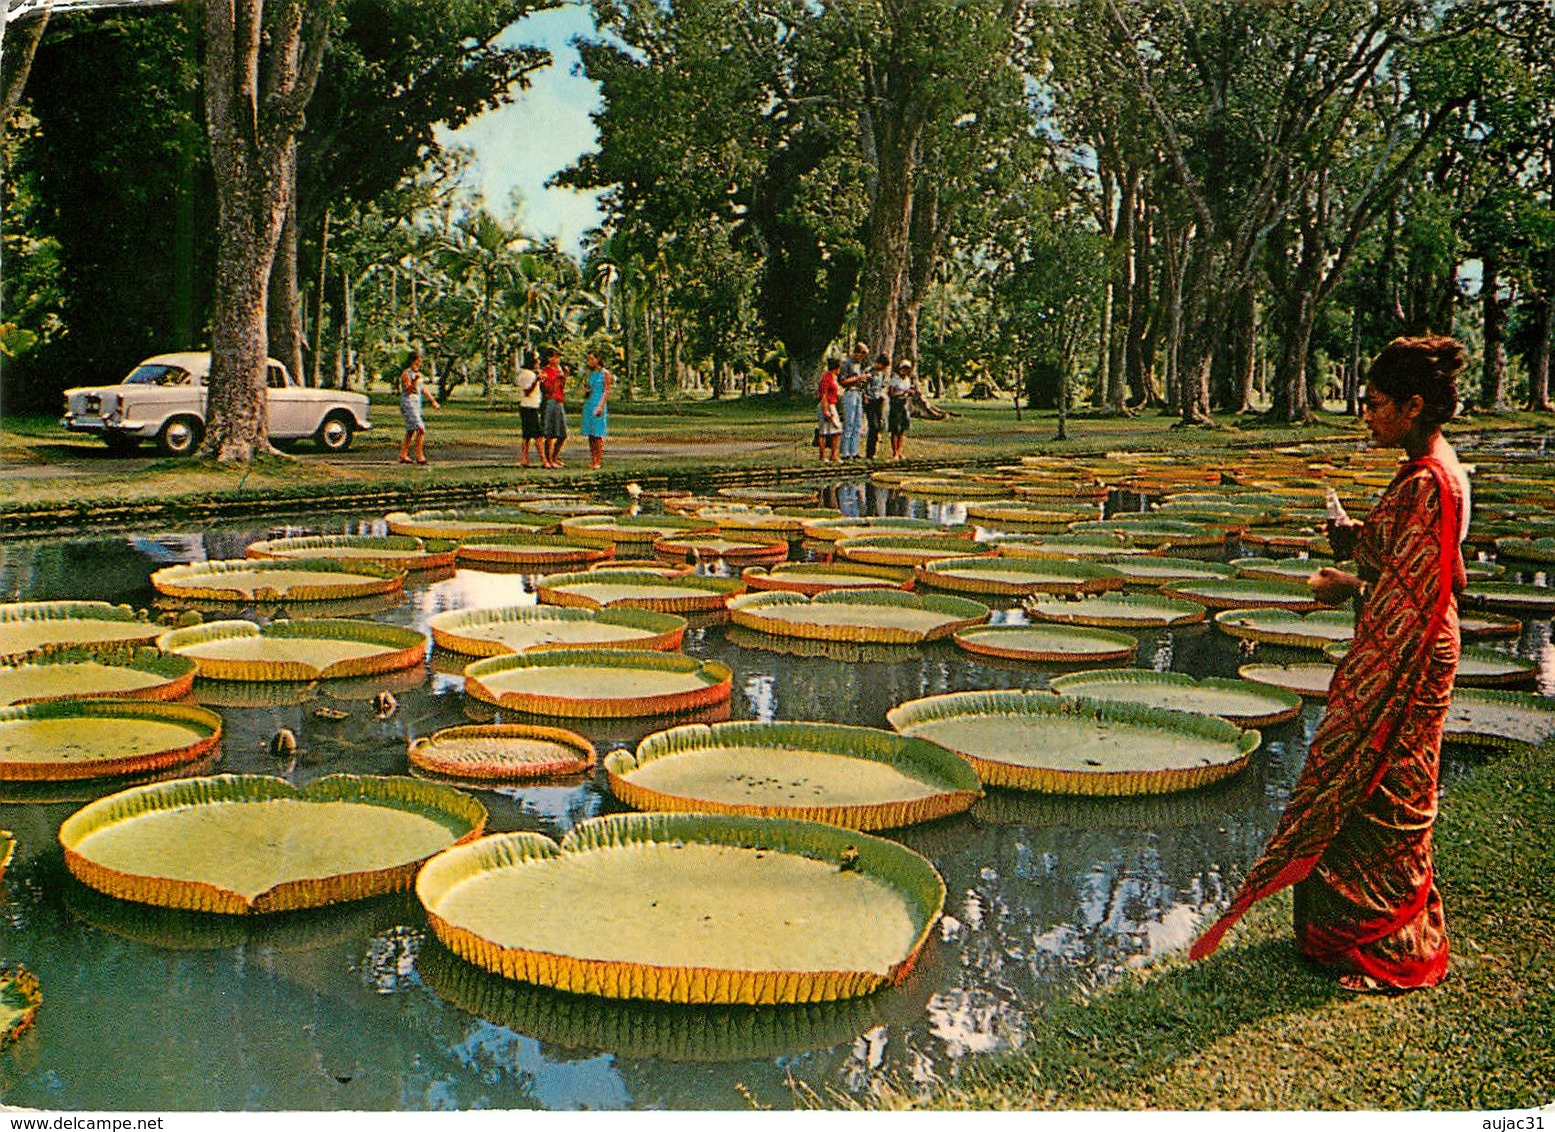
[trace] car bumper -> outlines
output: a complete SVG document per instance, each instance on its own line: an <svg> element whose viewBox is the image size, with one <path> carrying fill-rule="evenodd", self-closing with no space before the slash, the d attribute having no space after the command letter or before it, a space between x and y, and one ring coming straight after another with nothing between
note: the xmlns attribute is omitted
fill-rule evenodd
<svg viewBox="0 0 1555 1132"><path fill-rule="evenodd" d="M144 438L153 435L148 425L135 422L110 423L101 417L75 417L67 416L60 419L59 424L68 431L93 435L101 437L118 436Z"/></svg>

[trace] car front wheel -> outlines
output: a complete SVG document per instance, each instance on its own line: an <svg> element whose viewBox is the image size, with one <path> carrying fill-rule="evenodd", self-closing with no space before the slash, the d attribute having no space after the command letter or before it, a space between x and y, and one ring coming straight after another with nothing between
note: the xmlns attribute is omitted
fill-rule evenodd
<svg viewBox="0 0 1555 1132"><path fill-rule="evenodd" d="M327 417L316 432L314 438L319 447L330 452L344 452L350 447L354 434L354 427L349 418L343 414L335 413Z"/></svg>
<svg viewBox="0 0 1555 1132"><path fill-rule="evenodd" d="M175 417L164 424L157 437L158 448L165 455L175 457L188 456L197 450L203 438L203 427L198 420L187 417Z"/></svg>

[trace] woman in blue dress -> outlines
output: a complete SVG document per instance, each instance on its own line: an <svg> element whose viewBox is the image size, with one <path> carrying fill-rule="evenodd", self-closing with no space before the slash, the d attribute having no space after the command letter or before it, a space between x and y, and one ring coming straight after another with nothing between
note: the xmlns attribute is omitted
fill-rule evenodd
<svg viewBox="0 0 1555 1132"><path fill-rule="evenodd" d="M608 432L608 401L613 385L613 377L608 370L603 369L598 353L591 351L587 356L586 397L582 410L582 433L588 439L591 469L599 469L602 463L604 440Z"/></svg>

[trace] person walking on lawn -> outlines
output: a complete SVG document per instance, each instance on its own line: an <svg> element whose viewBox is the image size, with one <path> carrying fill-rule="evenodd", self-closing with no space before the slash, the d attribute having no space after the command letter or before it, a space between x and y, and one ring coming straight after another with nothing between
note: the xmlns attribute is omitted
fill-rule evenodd
<svg viewBox="0 0 1555 1132"><path fill-rule="evenodd" d="M415 462L421 465L429 464L424 451L425 429L422 406L423 398L430 402L434 409L440 409L440 404L427 386L421 371L423 356L417 350L399 377L399 405L405 425L405 433L399 457L401 463L410 463L414 452Z"/></svg>

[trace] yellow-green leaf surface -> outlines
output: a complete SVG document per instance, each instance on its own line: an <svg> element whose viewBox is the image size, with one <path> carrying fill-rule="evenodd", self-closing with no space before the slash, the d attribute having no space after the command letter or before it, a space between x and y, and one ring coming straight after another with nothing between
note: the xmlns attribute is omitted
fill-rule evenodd
<svg viewBox="0 0 1555 1132"><path fill-rule="evenodd" d="M1138 640L1132 636L1108 630L1053 624L1004 625L975 626L957 631L954 638L956 644L969 652L1007 659L1057 663L1073 663L1132 660L1138 649Z"/></svg>
<svg viewBox="0 0 1555 1132"><path fill-rule="evenodd" d="M196 667L193 662L180 658L159 656L148 648L125 651L116 657L104 649L101 656L75 649L62 656L56 654L32 663L0 664L0 706L56 699L88 698L175 699L189 690Z"/></svg>
<svg viewBox="0 0 1555 1132"><path fill-rule="evenodd" d="M1068 594L1098 593L1122 589L1124 576L1110 567L1085 563L1050 560L978 557L942 559L917 567L917 581L928 587L983 595Z"/></svg>
<svg viewBox="0 0 1555 1132"><path fill-rule="evenodd" d="M1239 675L1246 680L1288 690L1308 698L1326 699L1336 667L1332 664L1312 662L1287 664L1245 664L1238 669Z"/></svg>
<svg viewBox="0 0 1555 1132"><path fill-rule="evenodd" d="M1233 636L1260 643L1276 644L1320 650L1333 642L1353 639L1354 632L1354 613L1349 610L1320 610L1305 614L1287 610L1266 608L1225 610L1214 615L1217 627Z"/></svg>
<svg viewBox="0 0 1555 1132"><path fill-rule="evenodd" d="M494 656L548 647L596 648L601 647L641 648L667 650L678 648L688 622L677 615L630 609L594 610L548 606L514 606L492 609L447 611L433 616L428 623L438 647L474 656Z"/></svg>
<svg viewBox="0 0 1555 1132"><path fill-rule="evenodd" d="M344 561L367 561L395 570L421 570L442 569L455 564L455 545L449 540L428 540L407 536L325 535L262 540L249 544L245 550L245 557L260 559L307 559L326 558Z"/></svg>
<svg viewBox="0 0 1555 1132"><path fill-rule="evenodd" d="M1161 592L1169 596L1197 603L1213 610L1259 608L1277 608L1309 613L1324 608L1311 589L1301 582L1251 578L1232 578L1168 583L1161 587Z"/></svg>
<svg viewBox="0 0 1555 1132"><path fill-rule="evenodd" d="M1530 611L1543 616L1555 611L1555 588L1525 584L1493 582L1471 582L1460 595L1460 603L1474 607Z"/></svg>
<svg viewBox="0 0 1555 1132"><path fill-rule="evenodd" d="M459 561L513 565L555 566L568 565L584 566L613 557L614 549L554 536L534 534L478 535L467 538L457 549Z"/></svg>
<svg viewBox="0 0 1555 1132"><path fill-rule="evenodd" d="M658 539L653 544L655 553L679 562L724 559L732 561L782 561L789 554L787 540L763 541L742 540L714 534Z"/></svg>
<svg viewBox="0 0 1555 1132"><path fill-rule="evenodd" d="M473 536L542 532L554 525L555 519L547 519L538 514L517 510L492 508L467 512L448 510L429 510L412 513L394 512L386 516L386 524L390 533L417 537L460 540Z"/></svg>
<svg viewBox="0 0 1555 1132"><path fill-rule="evenodd" d="M427 638L412 629L365 621L308 619L276 621L262 627L244 620L213 622L164 634L157 642L163 651L189 657L199 665L203 679L292 681L367 675L415 667L423 662Z"/></svg>
<svg viewBox="0 0 1555 1132"><path fill-rule="evenodd" d="M62 823L59 834L69 869L84 883L121 898L200 911L278 911L364 897L407 887L419 862L482 831L486 814L479 802L455 790L427 782L337 775L319 780L300 790L281 780L259 776L215 776L133 788L92 803Z"/></svg>
<svg viewBox="0 0 1555 1132"><path fill-rule="evenodd" d="M61 700L0 709L0 781L51 781L106 777L154 771L198 759L214 748L221 735L221 718L213 712L188 705L121 700Z"/></svg>
<svg viewBox="0 0 1555 1132"><path fill-rule="evenodd" d="M1042 537L1006 537L993 540L991 544L1000 557L1069 560L1111 560L1119 556L1146 555L1149 547L1135 545L1128 537L1117 534L1102 533L1089 535L1054 535Z"/></svg>
<svg viewBox="0 0 1555 1132"><path fill-rule="evenodd" d="M1206 608L1196 603L1162 596L1125 594L1103 594L1072 601L1056 598L1029 601L1026 607L1031 614L1039 619L1056 623L1100 627L1131 628L1165 627L1196 623L1205 619Z"/></svg>
<svg viewBox="0 0 1555 1132"><path fill-rule="evenodd" d="M877 535L889 535L931 537L965 536L968 532L966 527L948 527L932 520L897 517L868 516L805 521L802 527L807 538L824 542L834 542L844 539Z"/></svg>
<svg viewBox="0 0 1555 1132"><path fill-rule="evenodd" d="M835 589L908 589L913 581L911 569L900 567L874 566L857 563L783 563L772 567L754 566L742 571L742 577L750 591L782 590L799 593L815 594Z"/></svg>
<svg viewBox="0 0 1555 1132"><path fill-rule="evenodd" d="M597 570L588 572L546 576L537 582L537 592L543 602L586 608L604 608L615 605L669 612L682 612L700 609L722 609L726 596L743 591L743 583L735 579L686 576L667 578L640 570Z"/></svg>
<svg viewBox="0 0 1555 1132"><path fill-rule="evenodd" d="M942 558L993 555L993 544L979 542L975 539L951 536L915 537L884 535L869 535L861 537L840 539L835 544L837 554L850 561L884 565L918 565Z"/></svg>
<svg viewBox="0 0 1555 1132"><path fill-rule="evenodd" d="M641 809L737 813L800 818L865 829L892 828L969 809L981 791L972 769L935 745L872 729L816 723L742 722L678 727L649 736L634 752L615 751L604 760L613 791L624 801Z"/></svg>
<svg viewBox="0 0 1555 1132"><path fill-rule="evenodd" d="M586 738L566 729L518 724L489 724L447 727L411 744L407 755L412 766L420 770L456 778L480 781L512 781L546 776L582 773L594 762L594 748Z"/></svg>
<svg viewBox="0 0 1555 1132"><path fill-rule="evenodd" d="M835 590L811 596L783 591L742 595L728 600L730 614L734 624L772 634L817 639L896 644L909 644L951 634L958 629L987 620L991 611L980 603L961 598L916 595L893 591L851 591Z"/></svg>
<svg viewBox="0 0 1555 1132"><path fill-rule="evenodd" d="M1298 695L1241 679L1195 678L1185 673L1132 670L1075 673L1052 678L1049 686L1061 695L1079 695L1101 700L1214 715L1242 726L1263 727L1287 721L1300 712L1301 700Z"/></svg>
<svg viewBox="0 0 1555 1132"><path fill-rule="evenodd" d="M890 723L902 733L936 742L968 758L986 783L1059 793L1127 794L1169 791L1203 785L1242 769L1260 737L1217 718L1040 692L964 692L910 701L887 712Z"/></svg>
<svg viewBox="0 0 1555 1132"><path fill-rule="evenodd" d="M20 657L39 650L75 646L152 643L164 629L139 617L129 607L89 601L61 601L57 602L28 602L0 604L0 658Z"/></svg>
<svg viewBox="0 0 1555 1132"><path fill-rule="evenodd" d="M1218 562L1162 557L1144 554L1132 554L1104 557L1102 563L1119 572L1127 585L1156 587L1173 582L1219 579L1235 576L1235 571L1228 565Z"/></svg>
<svg viewBox="0 0 1555 1132"><path fill-rule="evenodd" d="M859 832L806 822L705 815L623 815L584 822L559 846L536 834L503 834L439 856L423 871L416 889L439 938L457 954L510 977L585 993L684 1002L817 1002L866 993L904 976L943 905L943 884L926 861L902 847Z"/></svg>
<svg viewBox="0 0 1555 1132"><path fill-rule="evenodd" d="M1456 689L1453 694L1444 732L1445 738L1458 742L1501 747L1541 746L1555 737L1555 699L1528 693L1466 689Z"/></svg>
<svg viewBox="0 0 1555 1132"><path fill-rule="evenodd" d="M465 670L465 691L478 699L515 710L538 714L609 717L662 714L693 709L727 701L732 689L732 672L724 665L675 653L632 650L578 650L535 652L490 658L472 663Z"/></svg>
<svg viewBox="0 0 1555 1132"><path fill-rule="evenodd" d="M166 567L151 573L151 584L161 593L173 596L237 601L268 600L332 600L392 592L403 586L404 575L364 562L348 563L325 558L289 560L247 560L215 561Z"/></svg>

